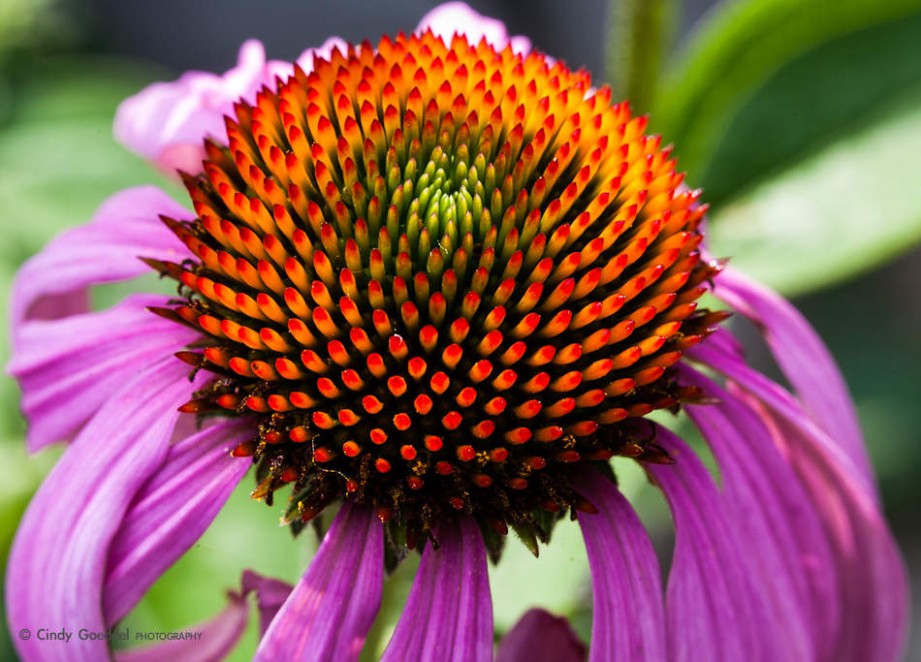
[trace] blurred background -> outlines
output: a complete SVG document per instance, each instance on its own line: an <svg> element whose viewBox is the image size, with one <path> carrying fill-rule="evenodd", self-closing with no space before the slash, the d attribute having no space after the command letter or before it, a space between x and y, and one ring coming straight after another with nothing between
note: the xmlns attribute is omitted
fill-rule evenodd
<svg viewBox="0 0 921 662"><path fill-rule="evenodd" d="M811 0L739 0L727 4L700 0L553 1L471 0L477 11L504 20L511 34L528 35L536 47L615 86L615 97L630 98L638 112L650 112L652 130L674 145L690 185L702 187L711 206L710 230L715 252L791 297L830 345L854 394L890 517L914 578L916 626L921 568L921 532L917 514L921 496L921 226L921 10L920 0ZM189 68L221 72L233 66L240 43L251 36L264 41L269 58L290 60L334 34L355 41L413 28L435 2L404 0L385 2L278 0L259 4L242 0L161 0L153 4L118 0L0 0L0 290L4 307L15 268L58 231L86 221L106 196L129 185L157 182L183 199L179 190L111 139L111 121L118 102L154 80L171 80ZM223 591L236 587L243 567L295 581L314 550L309 534L293 542L271 512L247 499L247 481L200 543L156 585L127 621L136 629L178 629L209 617L224 605ZM584 637L590 622L582 545L572 530L561 526L558 542L545 550L539 566L515 543L493 577L497 627L506 629L534 600L573 617ZM16 384L0 377L0 562L4 561L21 512L60 450L26 457ZM667 544L669 525L664 507L625 466L624 482L644 508L644 520ZM381 615L374 634L384 643L414 571L409 566L398 571L386 589L397 609ZM0 632L0 659L16 659L4 628ZM118 298L125 290L113 286L95 293L100 304ZM247 660L257 640L254 627L236 656ZM921 641L916 633L909 656L921 661ZM766 363L764 351L754 342L751 354ZM9 356L3 328L0 359Z"/></svg>

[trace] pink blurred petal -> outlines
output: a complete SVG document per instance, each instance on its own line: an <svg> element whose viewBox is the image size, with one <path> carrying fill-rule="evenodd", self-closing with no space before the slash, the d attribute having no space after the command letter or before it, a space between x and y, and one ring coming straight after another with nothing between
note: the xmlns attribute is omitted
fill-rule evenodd
<svg viewBox="0 0 921 662"><path fill-rule="evenodd" d="M356 660L380 606L383 583L383 527L372 509L365 506L356 506L346 501L335 518L308 570L292 591L272 621L257 650L255 659L264 662L279 660L321 661L330 660Z"/></svg>
<svg viewBox="0 0 921 662"><path fill-rule="evenodd" d="M33 452L51 443L71 438L109 397L148 365L179 350L195 337L195 332L152 314L146 306L164 306L168 300L163 296L137 295L128 298L109 311L81 314L53 321L30 321L20 326L18 343L8 366L8 372L19 381L23 394L21 405L28 421L27 446Z"/></svg>
<svg viewBox="0 0 921 662"><path fill-rule="evenodd" d="M382 662L402 662L408 660L419 662L489 662L492 658L493 622L485 546L477 525L471 518L463 518L455 525L443 524L437 532L438 548L431 544L426 545L418 572L399 623L382 658Z"/></svg>
<svg viewBox="0 0 921 662"><path fill-rule="evenodd" d="M510 37L503 22L480 14L463 2L447 2L428 12L420 21L416 32L423 32L427 29L448 42L455 33L465 35L470 42L476 44L483 38L498 51L510 44L514 53L527 54L531 49L531 41L525 36Z"/></svg>
<svg viewBox="0 0 921 662"><path fill-rule="evenodd" d="M197 386L188 380L188 366L170 356L139 374L105 404L68 448L37 492L24 515L11 550L7 570L6 600L8 621L14 632L27 627L34 632L43 627L104 631L107 624L102 613L102 593L109 548L135 495L159 469L167 454L172 430L179 415L177 408ZM107 642L74 639L69 642L41 641L34 637L28 641L17 638L15 643L23 659L60 660L107 660Z"/></svg>
<svg viewBox="0 0 921 662"><path fill-rule="evenodd" d="M299 66L306 74L314 70L314 58L330 59L333 50L338 48L341 53L345 54L348 50L348 43L340 37L329 37L321 46L303 51L296 61ZM280 72L283 76L290 76L293 72L293 67L288 63L280 63L276 62Z"/></svg>
<svg viewBox="0 0 921 662"><path fill-rule="evenodd" d="M837 366L824 344L815 331L796 309L778 294L751 280L736 270L728 268L718 277L713 293L759 326L774 356L799 398L818 424L840 445L865 476L868 482L872 482L872 470L850 394Z"/></svg>
<svg viewBox="0 0 921 662"><path fill-rule="evenodd" d="M666 605L669 660L748 660L755 652L760 660L795 660L787 636L779 636L780 629L744 548L739 541L739 534L709 473L691 449L667 429L658 428L657 441L674 459L674 465L647 464L646 470L665 494L675 519L676 539L672 566L667 586Z"/></svg>
<svg viewBox="0 0 921 662"><path fill-rule="evenodd" d="M251 102L261 85L272 82L271 71L266 64L264 48L258 40L248 40L241 46L236 66L221 76L204 71L189 71L175 81L154 83L122 103L117 110L114 126L115 137L128 148L152 161L165 172L171 173L180 167L192 173L201 172L201 161L204 157L203 141L207 135L225 141L224 115L233 115L233 103L243 98Z"/></svg>
<svg viewBox="0 0 921 662"><path fill-rule="evenodd" d="M834 573L834 559L818 512L813 506L795 471L773 443L770 431L755 410L699 373L685 367L680 374L681 382L700 387L720 402L707 405L690 405L685 408L712 450L719 467L727 511L736 523L740 544L758 572L765 596L772 601L773 612L800 659L830 659L831 651L824 649L839 638L840 596Z"/></svg>
<svg viewBox="0 0 921 662"><path fill-rule="evenodd" d="M217 615L206 622L190 626L181 631L200 634L197 638L173 640L115 652L114 656L115 662L161 662L165 660L176 662L190 661L201 662L219 662L225 659L233 650L245 632L248 619L249 606L244 595L229 591L228 596L229 605Z"/></svg>
<svg viewBox="0 0 921 662"><path fill-rule="evenodd" d="M139 260L139 256L179 262L189 256L189 251L159 220L161 214L181 219L189 216L188 212L156 187L143 186L122 191L106 200L89 223L61 233L21 267L14 282L10 299L10 321L13 344L17 345L23 323L35 319L55 319L88 310L87 290L92 285L128 280L151 271L150 267ZM78 308L73 305L75 301L82 303Z"/></svg>
<svg viewBox="0 0 921 662"><path fill-rule="evenodd" d="M264 635L278 611L287 599L294 587L286 582L261 576L247 569L243 576L243 588L245 592L255 592L257 596L257 605L259 610L260 626L260 635Z"/></svg>
<svg viewBox="0 0 921 662"><path fill-rule="evenodd" d="M263 85L273 89L277 78L284 80L294 73L292 64L275 60L266 61L263 45L258 40L248 40L241 47L236 66L222 75L200 71L189 71L175 81L155 83L121 103L116 114L114 132L117 139L128 148L151 161L167 174L174 174L178 169L192 174L201 172L201 164L205 156L203 141L209 136L226 143L225 116L234 116L233 104L241 99L252 103ZM312 71L314 53L326 58L336 45L345 50L346 42L336 37L328 39L320 48L305 50L298 59L298 64L306 71Z"/></svg>
<svg viewBox="0 0 921 662"><path fill-rule="evenodd" d="M155 581L198 540L212 522L252 463L248 458L232 458L229 453L238 445L254 437L255 426L245 418L217 423L172 446L159 470L136 494L110 546L103 596L106 621L111 625L122 619L141 598Z"/></svg>
<svg viewBox="0 0 921 662"><path fill-rule="evenodd" d="M515 626L503 637L497 652L496 662L582 662L586 659L587 651L585 646L579 639L565 617L556 616L542 609L532 609L525 613Z"/></svg>
<svg viewBox="0 0 921 662"><path fill-rule="evenodd" d="M577 483L579 492L599 510L597 514L577 513L586 547L592 576L593 604L593 623L590 661L595 662L622 660L657 660L666 658L665 614L659 566L655 552L643 526L632 507L611 481L591 469L579 473Z"/></svg>

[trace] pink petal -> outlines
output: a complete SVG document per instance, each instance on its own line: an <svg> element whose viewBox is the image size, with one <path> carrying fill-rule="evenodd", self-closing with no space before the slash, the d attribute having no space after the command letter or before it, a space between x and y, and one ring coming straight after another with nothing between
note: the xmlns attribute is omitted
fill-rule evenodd
<svg viewBox="0 0 921 662"><path fill-rule="evenodd" d="M831 452L840 456L855 480L860 483L868 496L878 501L878 493L873 474L857 463L858 458L849 453L812 418L811 412L804 410L803 404L786 390L759 372L751 368L737 355L727 354L723 349L726 344L724 337L730 335L728 331L720 329L710 336L707 341L695 347L688 352L688 358L705 364L736 381L744 380L745 388L767 403L785 418L805 426L814 432L812 437L839 449Z"/></svg>
<svg viewBox="0 0 921 662"><path fill-rule="evenodd" d="M585 542L592 575L593 593L593 619L591 653L592 662L623 660L658 660L666 658L665 616L659 566L655 552L643 526L630 504L609 480L592 470L581 472L576 483L580 493L598 509L598 514L577 513Z"/></svg>
<svg viewBox="0 0 921 662"><path fill-rule="evenodd" d="M758 325L771 349L775 359L794 388L799 398L818 424L840 445L866 477L868 482L872 482L872 470L850 394L834 360L815 331L794 307L776 293L746 277L736 270L730 268L723 271L717 280L714 294Z"/></svg>
<svg viewBox="0 0 921 662"><path fill-rule="evenodd" d="M101 631L107 629L102 610L102 591L109 548L137 491L157 472L166 456L173 427L179 414L176 409L197 386L188 380L188 366L170 356L139 374L112 397L76 438L36 493L22 520L10 553L7 574L7 612L12 631L47 627ZM107 642L73 639L69 643L42 641L35 639L15 641L22 658L49 660L107 660Z"/></svg>
<svg viewBox="0 0 921 662"><path fill-rule="evenodd" d="M496 662L583 662L586 658L587 650L565 618L553 615L543 609L532 609L525 613L515 626L503 637L496 656Z"/></svg>
<svg viewBox="0 0 921 662"><path fill-rule="evenodd" d="M189 251L159 220L160 214L178 218L188 217L188 212L155 187L138 187L119 192L108 199L99 209L91 222L64 232L51 241L43 250L25 263L18 272L11 294L10 321L14 345L18 343L24 322L37 319L56 319L88 310L88 288L93 285L131 279L151 271L149 266L138 260L140 256L180 262L189 256Z"/></svg>
<svg viewBox="0 0 921 662"><path fill-rule="evenodd" d="M316 48L310 48L302 52L297 59L298 66L306 73L313 71L315 58L320 58L329 60L334 49L338 49L343 54L348 51L348 43L344 40L338 37L330 37L320 46ZM275 75L283 79L293 74L293 69L292 64L273 61L272 65L278 68L274 71Z"/></svg>
<svg viewBox="0 0 921 662"><path fill-rule="evenodd" d="M252 101L260 86L272 82L262 44L256 40L248 40L240 48L237 65L221 76L209 72L189 71L175 81L155 83L123 102L117 110L114 127L115 137L128 148L152 161L165 172L172 173L178 169L193 173L200 172L204 151L203 142L206 136L212 136L223 142L227 141L223 115L233 115L233 103L242 98Z"/></svg>
<svg viewBox="0 0 921 662"><path fill-rule="evenodd" d="M229 605L217 615L208 621L191 626L179 632L197 635L193 638L168 641L115 652L114 657L116 662L161 662L165 660L205 662L218 662L225 659L233 650L245 632L248 619L249 606L244 595L228 592Z"/></svg>
<svg viewBox="0 0 921 662"><path fill-rule="evenodd" d="M763 660L796 660L785 636L779 636L780 630L743 547L739 542L735 523L726 511L723 500L706 469L690 448L668 430L659 428L656 441L676 460L672 465L646 465L647 471L666 496L675 519L676 541L666 598L669 660L748 660L755 653Z"/></svg>
<svg viewBox="0 0 921 662"><path fill-rule="evenodd" d="M801 659L830 659L829 643L838 640L840 598L833 571L834 559L819 516L795 472L773 442L771 433L758 413L741 400L693 370L683 369L681 382L697 386L720 401L716 404L685 407L713 451L719 467L727 511L739 530L739 543L757 572L764 594L770 601L779 626Z"/></svg>
<svg viewBox="0 0 921 662"><path fill-rule="evenodd" d="M275 88L276 79L285 80L294 73L293 65L285 61L266 61L264 47L258 40L248 40L241 46L236 67L221 75L199 71L189 71L175 81L154 83L123 102L116 113L114 132L117 139L128 148L150 160L166 173L173 175L178 170L193 173L201 172L205 137L211 137L226 144L225 116L234 116L234 103L242 99L254 103L257 92L264 86ZM335 46L344 52L347 46L343 39L329 38L320 48L304 50L297 62L307 72L313 70L313 55L328 57Z"/></svg>
<svg viewBox="0 0 921 662"><path fill-rule="evenodd" d="M480 14L463 2L447 2L428 12L420 21L416 32L423 32L430 28L434 34L450 42L450 38L455 34L464 34L471 43L477 43L482 39L499 50L510 44L514 53L527 54L531 49L531 42L527 37L521 36L510 37L504 23Z"/></svg>
<svg viewBox="0 0 921 662"><path fill-rule="evenodd" d="M162 574L197 541L211 523L252 464L249 459L231 457L230 453L237 445L252 438L255 433L255 425L247 419L236 419L218 423L171 446L163 464L155 475L136 494L110 546L103 596L106 622L112 625L123 618Z"/></svg>
<svg viewBox="0 0 921 662"><path fill-rule="evenodd" d="M148 365L179 350L195 337L195 332L151 313L146 306L164 306L167 298L147 295L130 297L108 311L74 315L60 320L27 322L20 327L19 340L7 369L19 381L23 394L21 406L28 421L27 445L33 452L51 443L68 438L78 431L111 395Z"/></svg>
<svg viewBox="0 0 921 662"><path fill-rule="evenodd" d="M908 577L898 547L875 501L849 473L844 464L820 445L812 443L807 431L778 417L777 422L778 442L787 444L791 460L800 473L813 502L823 512L826 531L831 538L841 592L842 623L837 647L828 658L844 662L870 660L885 662L902 659L907 637L909 606Z"/></svg>
<svg viewBox="0 0 921 662"><path fill-rule="evenodd" d="M382 658L382 662L489 662L492 658L493 620L487 570L486 551L480 532L472 518L462 518L457 525L442 525L437 533L439 548L429 543L425 548L417 575L399 623Z"/></svg>
<svg viewBox="0 0 921 662"><path fill-rule="evenodd" d="M371 508L345 502L333 522L308 570L296 586L271 623L257 650L255 659L264 662L279 660L343 660L356 660L380 606L383 581L383 527Z"/></svg>
<svg viewBox="0 0 921 662"><path fill-rule="evenodd" d="M695 358L706 362L742 387L751 401L750 406L762 409L762 416L771 423L774 442L798 473L814 507L820 514L835 562L832 566L840 597L841 622L835 650L830 659L855 661L868 659L884 661L899 659L906 638L908 614L908 582L903 562L864 472L855 465L851 456L822 429L812 421L796 400L776 384L737 360L731 360L704 345L694 349Z"/></svg>
<svg viewBox="0 0 921 662"><path fill-rule="evenodd" d="M294 587L286 582L261 576L247 569L243 576L243 587L245 592L256 592L260 619L260 634L264 635L275 616L289 596Z"/></svg>

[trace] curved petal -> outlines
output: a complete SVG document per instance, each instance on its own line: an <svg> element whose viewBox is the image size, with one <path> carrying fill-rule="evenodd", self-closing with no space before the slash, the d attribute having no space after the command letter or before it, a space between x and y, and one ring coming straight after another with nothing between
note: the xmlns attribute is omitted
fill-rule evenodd
<svg viewBox="0 0 921 662"><path fill-rule="evenodd" d="M216 424L171 446L161 468L136 494L110 546L103 596L106 622L111 625L123 618L165 570L169 567L197 541L214 519L252 463L248 458L232 458L229 453L239 444L253 437L256 427L246 420L235 419Z"/></svg>
<svg viewBox="0 0 921 662"><path fill-rule="evenodd" d="M161 662L165 660L193 660L197 662L219 662L225 659L235 647L245 632L248 619L249 606L243 594L228 592L229 605L217 615L206 622L189 627L182 631L188 638L177 639L127 650L116 651L114 655L115 662Z"/></svg>
<svg viewBox="0 0 921 662"><path fill-rule="evenodd" d="M837 646L829 658L844 662L870 660L884 662L901 660L907 637L909 607L908 578L897 544L875 502L848 473L843 464L819 445L810 442L808 432L778 417L776 424L781 443L785 443L814 504L823 510L825 527L832 541L841 592L841 635L836 641Z"/></svg>
<svg viewBox="0 0 921 662"><path fill-rule="evenodd" d="M580 640L565 617L556 616L542 609L532 609L525 613L515 626L503 637L496 654L496 662L583 662L586 658L586 647Z"/></svg>
<svg viewBox="0 0 921 662"><path fill-rule="evenodd" d="M817 510L813 506L798 476L773 442L770 431L757 413L741 400L690 368L682 367L681 382L697 386L720 401L715 404L685 407L688 413L713 451L720 469L726 508L740 532L739 543L757 571L764 593L771 601L773 613L799 659L833 659L827 646L838 639L840 598L833 571L834 559Z"/></svg>
<svg viewBox="0 0 921 662"><path fill-rule="evenodd" d="M383 527L371 508L352 504L346 500L334 520L309 568L273 619L258 648L254 659L265 662L280 660L342 660L356 660L380 606L383 581Z"/></svg>
<svg viewBox="0 0 921 662"><path fill-rule="evenodd" d="M899 659L906 638L909 604L907 575L895 541L874 498L873 487L867 484L864 472L857 468L849 455L812 421L792 396L767 378L743 363L713 351L704 344L694 349L694 358L701 360L724 374L740 386L751 400L750 406L761 409L761 414L771 425L774 442L798 473L814 507L820 514L834 559L833 568L840 597L841 623L835 651L830 659L855 661L866 659L886 661Z"/></svg>
<svg viewBox="0 0 921 662"><path fill-rule="evenodd" d="M179 350L195 337L194 331L152 314L146 307L166 305L166 297L148 296L131 296L109 311L76 315L59 320L26 322L20 329L19 341L8 366L8 372L19 381L23 394L21 406L28 421L27 444L30 451L36 451L50 443L69 438L82 427L111 395L148 365Z"/></svg>
<svg viewBox="0 0 921 662"><path fill-rule="evenodd" d="M22 324L28 320L61 318L69 314L88 311L88 288L92 285L131 279L150 271L150 267L139 260L138 256L181 262L190 252L158 219L161 214L178 218L186 217L189 213L156 187L144 186L125 190L113 195L99 208L91 222L60 234L21 267L14 283L10 299L10 322L14 344L18 344Z"/></svg>
<svg viewBox="0 0 921 662"><path fill-rule="evenodd" d="M792 305L773 291L749 279L735 269L727 268L721 274L712 293L758 325L762 331L775 359L794 388L799 398L818 424L839 444L871 483L873 475L851 396L836 364L816 332Z"/></svg>
<svg viewBox="0 0 921 662"><path fill-rule="evenodd" d="M175 81L154 83L121 103L116 113L114 128L115 137L129 149L150 160L165 172L172 173L179 169L192 173L201 172L201 162L205 155L203 144L206 136L215 136L223 142L226 136L224 116L233 114L233 104L241 98L252 101L255 93L264 84L271 82L273 69L267 66L263 45L258 40L248 40L241 46L236 66L221 76L209 72L189 71Z"/></svg>
<svg viewBox="0 0 921 662"><path fill-rule="evenodd" d="M444 525L437 531L439 548L429 543L424 551L419 569L402 616L382 658L382 662L485 662L492 660L493 619L488 577L485 545L475 522L470 518L463 518L455 525Z"/></svg>
<svg viewBox="0 0 921 662"><path fill-rule="evenodd" d="M662 660L666 658L665 613L659 566L655 552L643 526L630 504L611 481L591 469L579 474L577 483L579 492L597 508L598 514L578 512L578 520L583 533L592 575L593 595L593 623L590 661L597 662L621 660Z"/></svg>
<svg viewBox="0 0 921 662"><path fill-rule="evenodd" d="M480 14L463 2L446 2L428 12L420 21L416 32L423 32L430 28L435 35L448 40L455 34L464 34L471 43L476 43L483 39L499 51L509 44L515 53L526 54L531 50L531 42L527 37L519 36L510 37L503 22Z"/></svg>
<svg viewBox="0 0 921 662"><path fill-rule="evenodd" d="M136 493L160 467L166 455L179 407L197 386L188 380L188 366L170 357L139 374L105 404L73 442L40 487L24 515L10 553L7 574L7 615L12 629L49 627L101 631L106 629L102 611L102 591L109 547ZM73 640L68 643L16 639L16 644L24 659L61 660L94 660L107 659L106 641Z"/></svg>
<svg viewBox="0 0 921 662"><path fill-rule="evenodd" d="M796 658L785 637L778 635L779 630L748 558L739 542L735 524L726 512L723 501L709 473L690 448L668 430L659 427L656 440L674 460L674 464L647 464L646 470L665 494L675 519L676 539L672 567L669 577L666 600L669 660L788 660Z"/></svg>

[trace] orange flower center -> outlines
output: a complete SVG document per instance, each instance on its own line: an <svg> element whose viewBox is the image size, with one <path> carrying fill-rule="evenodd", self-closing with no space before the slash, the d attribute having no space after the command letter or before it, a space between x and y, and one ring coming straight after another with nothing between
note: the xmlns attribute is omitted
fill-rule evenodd
<svg viewBox="0 0 921 662"><path fill-rule="evenodd" d="M627 103L611 105L609 88L592 89L589 77L535 53L524 57L456 37L447 45L429 33L339 51L258 96L254 105L238 103L224 143L208 142L203 174L185 177L198 218L191 223L166 221L193 254L184 265L151 263L180 282L185 304L164 313L200 329L202 338L180 357L216 376L183 410L251 416L255 438L235 451L258 462L256 497L269 498L281 485L294 484L287 520L303 523L340 496L374 503L413 543L440 518L461 509L503 533L509 524L541 537L553 520L580 501L570 477L573 465L621 454L655 460L660 451L637 431L636 418L695 395L675 382L669 370L720 316L696 311L696 302L716 268L701 262L699 222L704 212L658 138L644 135L645 118L632 118Z"/></svg>

